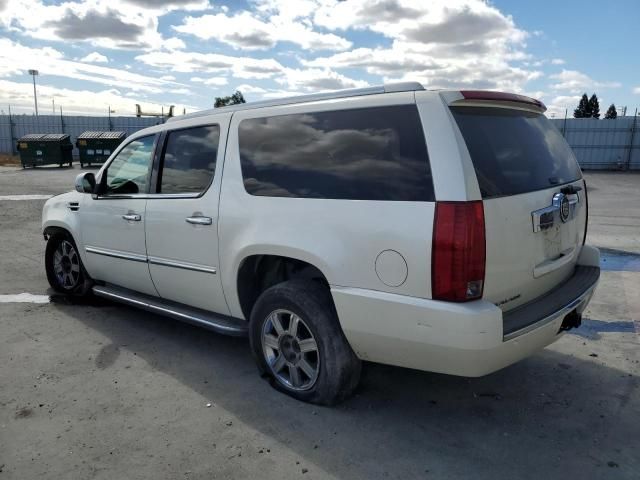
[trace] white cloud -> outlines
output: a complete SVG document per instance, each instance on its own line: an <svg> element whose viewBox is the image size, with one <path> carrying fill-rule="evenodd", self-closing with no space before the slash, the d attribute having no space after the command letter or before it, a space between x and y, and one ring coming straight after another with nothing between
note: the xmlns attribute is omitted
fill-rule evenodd
<svg viewBox="0 0 640 480"><path fill-rule="evenodd" d="M204 40L216 40L230 45L237 49L256 50L262 50L272 48L279 42L291 42L309 50L343 50L351 47L351 42L332 33L320 33L314 30L309 26L309 22L301 22L289 15L276 15L264 20L247 11L243 11L232 16L225 13L195 17L190 16L185 18L182 24L173 27L177 32L193 35Z"/></svg>
<svg viewBox="0 0 640 480"><path fill-rule="evenodd" d="M633 88L633 93L636 94L640 94L640 86Z"/></svg>
<svg viewBox="0 0 640 480"><path fill-rule="evenodd" d="M167 87L172 86L173 82L138 74L124 70L85 63L66 60L61 52L51 48L40 49L27 47L19 43L15 43L8 39L0 39L0 76L9 76L24 73L30 68L37 67L41 77L52 76L69 78L114 87L119 87L139 91L143 90L148 93L160 93ZM16 68L17 64L21 68Z"/></svg>
<svg viewBox="0 0 640 480"><path fill-rule="evenodd" d="M273 59L258 59L244 56L238 57L214 53L182 52L178 55L169 52L155 51L136 56L136 60L152 67L183 73L190 73L195 72L202 73L231 74L237 78L256 79L267 79L284 71L284 66Z"/></svg>
<svg viewBox="0 0 640 480"><path fill-rule="evenodd" d="M290 89L296 91L321 91L336 90L350 88L366 87L369 84L365 81L352 79L328 69L286 69L283 76L276 79L277 82L287 86Z"/></svg>
<svg viewBox="0 0 640 480"><path fill-rule="evenodd" d="M546 115L551 118L563 118L565 115L565 110L568 117L573 117L573 110L577 105L582 95L559 95L554 97L546 103L547 109Z"/></svg>
<svg viewBox="0 0 640 480"><path fill-rule="evenodd" d="M201 83L210 86L222 86L228 83L227 79L223 77L211 77L207 78L197 77L193 77L190 79L192 82Z"/></svg>
<svg viewBox="0 0 640 480"><path fill-rule="evenodd" d="M97 52L92 52L87 55L79 60L80 62L95 63L107 63L110 61L109 60L106 56L101 54Z"/></svg>
<svg viewBox="0 0 640 480"><path fill-rule="evenodd" d="M165 40L164 41L162 47L168 50L181 50L186 48L186 44L185 43L182 39L176 37L172 37Z"/></svg>
<svg viewBox="0 0 640 480"><path fill-rule="evenodd" d="M320 57L302 62L305 66L337 69L363 67L369 74L382 76L384 81L399 81L414 80L422 82L428 88L470 87L522 91L528 82L541 76L542 72L525 66L515 66L511 62L525 60L531 56L524 51L527 33L517 28L511 17L503 14L496 8L481 0L439 0L422 3L398 0L324 0L314 15L314 22L331 30L369 30L391 39L391 45L387 47L363 47L326 57Z"/></svg>
<svg viewBox="0 0 640 480"><path fill-rule="evenodd" d="M108 89L97 91L82 89L57 88L41 84L38 88L38 96L41 113L48 113L46 106L51 105L51 100L55 99L56 106L62 106L64 114L78 114L105 115L109 106L116 111L115 115L133 115L135 111L135 104L140 103L145 108L149 107L159 111L159 106L153 106L140 94L135 96L123 95L117 89ZM11 104L13 112L20 112L31 113L33 109L33 88L30 82L19 82L0 80L0 104ZM195 108L191 106L176 105L177 111L181 111L185 107L191 111Z"/></svg>
<svg viewBox="0 0 640 480"><path fill-rule="evenodd" d="M565 90L571 93L575 94L593 90L597 88L617 88L622 85L618 82L611 81L603 82L594 80L584 73L574 70L565 70L563 69L561 73L550 75L549 78L558 81L550 86L555 90Z"/></svg>
<svg viewBox="0 0 640 480"><path fill-rule="evenodd" d="M144 96L196 95L200 98L210 97L210 90L239 84L238 89L259 99L362 86L374 83L416 80L428 88L484 88L519 92L544 88L554 93L543 100L558 113L564 102L573 103L575 93L620 86L619 82L597 81L583 73L569 69L548 77L548 84L533 81L542 77L542 71L566 64L562 58L536 58L527 51L526 40L538 33L521 30L511 17L486 0L430 0L424 3L413 0L254 0L229 8L204 0L64 0L58 5L38 0L13 0L6 5L0 21L8 35L0 40L0 76L12 81L27 68L40 69L39 85L56 76L55 85L62 77L90 83L83 91L98 89L97 95L115 95L126 100L144 100ZM31 48L7 39L34 37L43 48ZM77 61L68 60L78 43L90 54ZM104 51L114 48L131 50L112 55ZM159 24L175 33L167 35L159 32ZM235 54L219 43L238 49ZM632 91L640 95L640 85ZM534 92L538 98L545 92Z"/></svg>
<svg viewBox="0 0 640 480"><path fill-rule="evenodd" d="M159 0L111 0L107 2L95 0L64 1L59 4L44 3L37 0L12 0L7 6L0 20L6 29L38 39L57 41L87 42L102 48L147 49L163 44L162 36L158 31L158 17L175 10L201 10L209 7L208 0L167 1ZM180 48L173 40L174 44L173 49Z"/></svg>
<svg viewBox="0 0 640 480"><path fill-rule="evenodd" d="M244 94L263 94L268 92L269 91L259 86L255 86L248 84L243 84L236 86L235 90L238 91L242 92Z"/></svg>

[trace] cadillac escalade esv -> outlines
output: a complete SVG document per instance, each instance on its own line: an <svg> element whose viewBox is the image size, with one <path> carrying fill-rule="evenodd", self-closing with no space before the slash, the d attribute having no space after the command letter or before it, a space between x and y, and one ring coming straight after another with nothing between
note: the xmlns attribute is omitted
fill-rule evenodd
<svg viewBox="0 0 640 480"><path fill-rule="evenodd" d="M194 113L136 132L123 142L96 175L87 172L78 176L75 191L48 199L43 212L47 277L54 290L73 295L98 295L231 335L247 335L260 371L277 388L300 400L328 405L347 397L358 384L362 360L464 376L482 376L511 364L556 341L566 329L576 327L599 279L599 251L585 244L587 221L587 187L571 149L545 115L543 103L520 95L483 91L428 91L414 82L225 107Z"/></svg>

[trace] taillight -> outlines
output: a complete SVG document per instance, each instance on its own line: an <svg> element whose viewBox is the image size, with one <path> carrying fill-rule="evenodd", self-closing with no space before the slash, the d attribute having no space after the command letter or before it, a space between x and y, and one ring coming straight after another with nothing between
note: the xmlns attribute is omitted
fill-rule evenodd
<svg viewBox="0 0 640 480"><path fill-rule="evenodd" d="M469 202L436 202L432 252L432 298L438 300L461 302L477 299L482 297L485 272L485 227L483 205L482 201L473 201Z"/></svg>

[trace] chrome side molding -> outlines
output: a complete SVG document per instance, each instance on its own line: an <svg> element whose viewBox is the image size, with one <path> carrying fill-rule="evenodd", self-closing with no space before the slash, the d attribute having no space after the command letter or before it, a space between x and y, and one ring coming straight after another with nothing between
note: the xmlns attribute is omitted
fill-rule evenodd
<svg viewBox="0 0 640 480"><path fill-rule="evenodd" d="M85 252L89 253L133 261L189 270L216 275L217 271L215 267L195 264L157 257L143 255L91 246L85 246Z"/></svg>
<svg viewBox="0 0 640 480"><path fill-rule="evenodd" d="M173 260L165 259L157 257L149 256L148 259L148 263L156 265L165 266L183 269L201 272L205 273L216 274L217 272L215 268L183 262Z"/></svg>
<svg viewBox="0 0 640 480"><path fill-rule="evenodd" d="M146 263L148 258L144 255L137 254L108 249L100 248L101 247L86 246L85 249L86 252L110 257Z"/></svg>

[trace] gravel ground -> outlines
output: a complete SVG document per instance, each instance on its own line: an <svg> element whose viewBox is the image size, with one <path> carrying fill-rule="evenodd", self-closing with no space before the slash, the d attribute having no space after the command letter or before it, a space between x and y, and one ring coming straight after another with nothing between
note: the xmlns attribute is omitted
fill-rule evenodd
<svg viewBox="0 0 640 480"><path fill-rule="evenodd" d="M468 379L367 363L362 383L354 398L333 409L299 403L277 393L258 377L246 340L230 338L105 301L73 304L58 297L47 303L0 303L0 479L89 479L338 478L343 479L408 478L544 478L548 479L585 478L640 478L640 406L639 382L640 283L640 174L588 173L591 217L589 243L604 248L602 280L581 327L531 358L484 378ZM45 243L40 232L41 200L0 200L0 294L48 294L42 262ZM0 195L47 195L69 190L79 169L38 168L32 171L0 166Z"/></svg>

